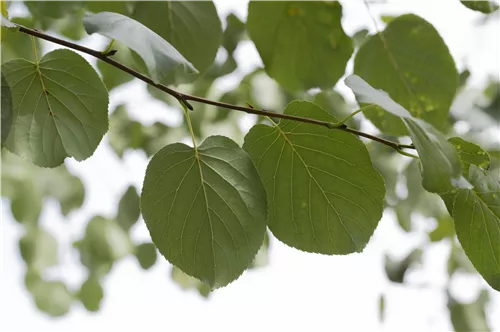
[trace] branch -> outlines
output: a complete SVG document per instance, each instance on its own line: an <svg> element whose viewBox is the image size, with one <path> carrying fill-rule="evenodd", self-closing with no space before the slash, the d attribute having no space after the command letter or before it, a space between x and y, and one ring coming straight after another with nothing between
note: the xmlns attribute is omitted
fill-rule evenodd
<svg viewBox="0 0 500 332"><path fill-rule="evenodd" d="M407 145L385 139L347 127L345 124L340 124L303 117L273 112L262 109L258 109L230 104L211 100L200 97L179 92L159 83L144 75L110 58L109 59L110 52L101 52L70 42L48 35L37 30L18 25L17 26L20 32L64 46L90 55L103 61L143 81L176 98L189 109L194 110L189 101L193 101L242 112L271 117L289 120L318 125L331 129L342 130L356 135L361 136L386 145L399 152L403 149L415 149L414 145Z"/></svg>

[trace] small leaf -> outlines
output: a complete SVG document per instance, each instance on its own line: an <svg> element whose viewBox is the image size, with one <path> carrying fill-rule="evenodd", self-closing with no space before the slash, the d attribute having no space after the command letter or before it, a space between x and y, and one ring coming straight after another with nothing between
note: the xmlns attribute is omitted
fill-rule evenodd
<svg viewBox="0 0 500 332"><path fill-rule="evenodd" d="M475 165L483 169L488 169L490 164L490 158L487 152L485 151L479 146L473 143L467 141L459 137L453 137L447 140L454 146L458 153L459 157L461 161L462 168L462 172L463 176L468 177L469 173L470 165Z"/></svg>
<svg viewBox="0 0 500 332"><path fill-rule="evenodd" d="M385 192L383 179L373 167L365 146L355 135L337 130L331 130L319 126L282 119L277 126L255 125L245 137L244 149L248 152L257 168L266 188L269 210L269 228L278 239L288 245L304 251L326 254L345 254L362 251L372 235L382 215ZM285 114L311 118L319 120L335 122L335 118L313 103L300 101L293 101L286 107Z"/></svg>
<svg viewBox="0 0 500 332"><path fill-rule="evenodd" d="M383 294L382 293L379 297L379 318L380 322L384 322L386 313L385 302L385 295Z"/></svg>
<svg viewBox="0 0 500 332"><path fill-rule="evenodd" d="M445 216L436 221L438 222L438 223L435 229L429 233L429 238L431 242L438 242L444 239L445 238L453 238L455 234L454 226L453 223L453 219L449 216Z"/></svg>
<svg viewBox="0 0 500 332"><path fill-rule="evenodd" d="M465 252L477 270L493 289L500 290L500 184L490 177L488 173L474 165L470 165L469 180L475 188L471 189L463 189L458 192L454 201L453 214L457 236Z"/></svg>
<svg viewBox="0 0 500 332"><path fill-rule="evenodd" d="M57 281L40 281L33 286L32 292L36 306L41 311L51 316L56 317L62 316L68 313L73 300L72 296L67 287L63 282Z"/></svg>
<svg viewBox="0 0 500 332"><path fill-rule="evenodd" d="M95 312L99 311L101 303L104 293L101 285L98 279L94 277L90 277L89 279L84 282L81 286L79 293L78 291L78 296L80 300L87 310L91 312Z"/></svg>
<svg viewBox="0 0 500 332"><path fill-rule="evenodd" d="M85 160L93 154L108 128L108 92L95 71L86 60L72 51L64 49L59 49L46 54L38 64L21 59L12 61L2 65L2 71L11 89L14 107L13 126L5 144L9 150L31 161L38 166L47 167L54 167L63 163L65 157L73 157L79 161Z"/></svg>
<svg viewBox="0 0 500 332"><path fill-rule="evenodd" d="M264 188L249 156L234 141L222 136L210 136L196 150L180 143L167 146L154 155L147 168L141 199L141 210L153 241L160 252L172 263L188 274L206 283L212 288L222 287L237 279L250 264L260 247L264 238L267 212Z"/></svg>
<svg viewBox="0 0 500 332"><path fill-rule="evenodd" d="M485 14L489 14L495 11L499 8L499 6L496 2L492 1L473 1L467 0L469 1L460 1L463 5L472 10L477 11L478 11Z"/></svg>
<svg viewBox="0 0 500 332"><path fill-rule="evenodd" d="M490 331L485 310L486 305L489 301L489 296L488 291L483 289L480 293L476 301L469 303L462 303L458 302L450 295L448 295L448 310L449 308L451 322L455 331L459 332L482 331Z"/></svg>
<svg viewBox="0 0 500 332"><path fill-rule="evenodd" d="M353 51L352 41L345 33L341 26L342 8L338 2L286 1L267 2L257 1L250 1L248 9L247 29L263 61L267 74L274 79L283 87L288 90L305 90L316 87L324 89L333 87L344 73L346 65Z"/></svg>
<svg viewBox="0 0 500 332"><path fill-rule="evenodd" d="M391 282L398 283L403 283L406 274L410 268L416 265L421 263L422 250L418 248L412 251L403 259L399 261L395 261L386 255L385 258L385 271L388 278Z"/></svg>
<svg viewBox="0 0 500 332"><path fill-rule="evenodd" d="M56 265L58 261L57 242L51 234L39 228L29 229L28 234L26 234L20 239L19 244L21 255L23 259L31 270L42 272L46 268Z"/></svg>
<svg viewBox="0 0 500 332"><path fill-rule="evenodd" d="M132 226L136 223L140 215L140 198L136 188L131 185L127 189L120 200L118 207L118 213L116 218L117 222L124 230L128 232Z"/></svg>
<svg viewBox="0 0 500 332"><path fill-rule="evenodd" d="M88 14L83 18L84 27L88 34L98 33L112 39L118 40L136 52L144 61L152 78L156 81L167 84L173 82L179 83L185 81L187 77L198 72L191 63L187 60L170 44L157 34L142 24L126 16L120 14L108 12L102 12L95 14Z"/></svg>
<svg viewBox="0 0 500 332"><path fill-rule="evenodd" d="M135 255L141 267L145 270L146 270L150 268L155 264L157 257L156 246L152 243L143 243L138 246L137 245L136 253Z"/></svg>
<svg viewBox="0 0 500 332"><path fill-rule="evenodd" d="M222 30L221 23L213 1L143 1L136 3L132 17L146 26L172 45L177 50L201 72L204 72L214 61L217 51L221 45L222 35Z"/></svg>
<svg viewBox="0 0 500 332"><path fill-rule="evenodd" d="M239 42L244 38L245 30L246 30L245 23L240 20L235 14L231 13L226 18L227 26L223 34L222 44L228 53L229 54L233 54Z"/></svg>
<svg viewBox="0 0 500 332"><path fill-rule="evenodd" d="M406 14L391 20L384 31L370 37L361 47L355 56L354 65L354 73L360 76L372 86L378 89L382 89L391 95L392 99L410 112L412 116L422 119L441 130L449 127L448 113L458 86L458 74L452 57L445 43L433 26L422 18L412 14ZM384 112L368 112L364 115L371 121L383 132L388 134L402 136L407 134L407 130L400 119Z"/></svg>
<svg viewBox="0 0 500 332"><path fill-rule="evenodd" d="M467 181L460 174L461 166L457 153L451 144L433 127L429 124L421 120L412 117L410 113L403 107L397 103L384 91L375 89L357 75L351 75L345 79L345 83L354 93L360 102L378 105L393 115L401 119L409 132L413 143L419 153L421 164L422 162L423 185L426 190L432 192L441 193L449 191L452 186L461 187L468 187Z"/></svg>

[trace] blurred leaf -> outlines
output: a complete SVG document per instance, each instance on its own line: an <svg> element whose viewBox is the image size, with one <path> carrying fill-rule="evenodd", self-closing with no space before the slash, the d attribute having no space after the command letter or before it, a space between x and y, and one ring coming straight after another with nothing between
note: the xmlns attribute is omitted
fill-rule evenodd
<svg viewBox="0 0 500 332"><path fill-rule="evenodd" d="M127 189L120 200L118 207L118 211L116 219L117 223L126 231L128 232L132 226L136 223L140 215L140 198L136 188L131 185Z"/></svg>
<svg viewBox="0 0 500 332"><path fill-rule="evenodd" d="M235 50L239 42L244 38L245 30L246 30L245 23L240 20L235 14L231 13L226 17L227 26L223 33L222 45L227 51L231 55Z"/></svg>
<svg viewBox="0 0 500 332"><path fill-rule="evenodd" d="M39 310L51 316L55 317L62 316L68 313L72 303L73 298L67 287L63 282L57 281L45 281L41 281L36 283L31 291L36 305Z"/></svg>
<svg viewBox="0 0 500 332"><path fill-rule="evenodd" d="M314 95L313 103L314 103L331 114L338 120L342 120L353 112L341 94L334 90L320 92ZM359 129L360 125L359 121L351 117L346 123L351 128Z"/></svg>
<svg viewBox="0 0 500 332"><path fill-rule="evenodd" d="M465 252L477 270L493 289L500 291L500 245L500 201L500 184L491 178L487 172L471 164L469 174L469 181L474 185L473 189L463 189L458 192L454 201L452 215L454 219L457 236Z"/></svg>
<svg viewBox="0 0 500 332"><path fill-rule="evenodd" d="M157 254L156 247L153 243L143 243L138 246L137 246L135 255L141 267L145 270L146 270L152 267L155 263L157 258Z"/></svg>
<svg viewBox="0 0 500 332"><path fill-rule="evenodd" d="M468 0L466 1L460 1L463 5L470 9L481 12L485 14L489 14L495 11L499 8L499 6L496 2L492 1L472 1Z"/></svg>
<svg viewBox="0 0 500 332"><path fill-rule="evenodd" d="M364 43L355 56L354 73L362 78L377 89L382 89L388 93L394 101L408 110L414 117L423 119L440 130L449 128L448 113L458 86L458 74L453 60L446 45L432 25L423 19L413 14L408 14L397 17L390 22L384 31L372 36ZM408 131L401 120L393 115L381 112L368 112L364 115L371 121L383 132L395 135L407 135Z"/></svg>
<svg viewBox="0 0 500 332"><path fill-rule="evenodd" d="M8 19L9 17L6 1L2 1L0 2L1 10L1 15L6 18ZM1 41L3 41L4 37L5 34L8 29L6 27L2 26L1 29Z"/></svg>
<svg viewBox="0 0 500 332"><path fill-rule="evenodd" d="M288 245L303 251L327 254L345 254L362 251L372 235L382 215L385 190L383 179L373 167L364 144L354 135L337 130L330 130L324 127L282 119L279 123L272 126L261 124L254 126L245 137L244 148L257 166L260 177L265 184L269 213L268 227L276 238ZM294 101L286 107L285 114L316 119L322 121L337 122L332 115L313 103L302 101Z"/></svg>
<svg viewBox="0 0 500 332"><path fill-rule="evenodd" d="M26 287L28 291L32 292L36 288L37 284L41 282L40 272L28 266L24 278L24 282Z"/></svg>
<svg viewBox="0 0 500 332"><path fill-rule="evenodd" d="M379 297L379 318L380 322L384 322L386 313L385 304L385 295L383 294L382 293Z"/></svg>
<svg viewBox="0 0 500 332"><path fill-rule="evenodd" d="M98 33L109 38L118 40L136 52L144 61L153 80L166 84L184 82L197 73L197 69L187 60L170 44L157 34L142 24L126 16L120 14L108 12L102 12L95 14L86 14L83 20L84 26L88 34ZM144 5L150 2L143 2Z"/></svg>
<svg viewBox="0 0 500 332"><path fill-rule="evenodd" d="M388 24L396 18L396 16L388 15L383 15L379 18L386 24Z"/></svg>
<svg viewBox="0 0 500 332"><path fill-rule="evenodd" d="M405 275L410 268L421 263L422 250L419 248L412 250L404 259L398 261L393 259L387 255L385 257L385 271L388 278L391 282L398 283L403 283Z"/></svg>
<svg viewBox="0 0 500 332"><path fill-rule="evenodd" d="M208 298L211 292L210 287L197 279L192 277L188 275L183 272L178 268L172 265L171 276L172 280L180 286L183 290L196 289L202 297Z"/></svg>
<svg viewBox="0 0 500 332"><path fill-rule="evenodd" d="M58 200L61 207L62 214L66 215L73 210L80 208L84 200L85 193L82 181L76 176L69 173L65 165L50 169L48 168L39 168L4 149L2 152L2 196L8 197L11 202L11 209L15 219L21 223L30 224L36 224L42 208L43 199L46 197L53 197Z"/></svg>
<svg viewBox="0 0 500 332"><path fill-rule="evenodd" d="M102 76L103 81L109 91L120 85L130 81L135 78L131 75L103 61L98 61L97 66ZM111 58L137 71L142 71L142 68L146 68L144 62L137 63L136 59L132 56L132 51L122 43L116 40L111 48L117 51ZM91 3L100 3L100 1L92 1ZM124 3L117 1L112 1L118 3Z"/></svg>
<svg viewBox="0 0 500 332"><path fill-rule="evenodd" d="M19 241L19 246L22 258L31 270L41 273L46 268L56 265L58 262L57 240L49 233L40 228L29 228L27 232Z"/></svg>
<svg viewBox="0 0 500 332"><path fill-rule="evenodd" d="M366 29L362 29L360 30L359 30L354 34L352 38L353 42L355 48L358 49L366 42L369 36L369 31Z"/></svg>
<svg viewBox="0 0 500 332"><path fill-rule="evenodd" d="M224 136L211 136L195 149L180 143L168 145L155 154L148 165L141 195L141 211L153 241L160 252L171 262L190 275L206 283L212 288L222 287L237 279L250 264L263 242L266 229L267 211L264 188L250 157L235 142ZM191 251L190 255L182 254Z"/></svg>
<svg viewBox="0 0 500 332"><path fill-rule="evenodd" d="M455 331L458 332L483 331L490 331L487 321L485 310L485 306L489 301L489 296L488 291L483 289L476 300L471 303L459 303L448 293L448 307L452 324Z"/></svg>
<svg viewBox="0 0 500 332"><path fill-rule="evenodd" d="M500 121L500 82L496 81L492 81L486 88L483 94L489 99L489 103L481 108L484 112L492 116L496 121Z"/></svg>
<svg viewBox="0 0 500 332"><path fill-rule="evenodd" d="M55 19L60 19L65 17L74 15L82 6L82 1L25 1L24 3L30 12L36 23L37 23L35 27L40 28L43 30L48 30Z"/></svg>
<svg viewBox="0 0 500 332"><path fill-rule="evenodd" d="M443 216L443 217L437 220L437 225L435 229L429 233L429 238L431 242L438 242L444 239L445 238L453 238L455 234L455 231L453 223L453 219L449 216Z"/></svg>
<svg viewBox="0 0 500 332"><path fill-rule="evenodd" d="M247 29L261 57L268 75L274 79L286 90L305 90L316 87L325 89L333 87L344 73L347 62L353 52L352 41L345 33L341 26L342 8L338 2L311 2L307 1L299 2L287 1L271 2L251 1L248 8Z"/></svg>
<svg viewBox="0 0 500 332"><path fill-rule="evenodd" d="M189 1L185 2L177 1L169 1L155 2L151 1L149 2L137 2L132 17L146 26L168 42L174 47L201 72L204 72L213 62L222 40L222 27L213 1Z"/></svg>
<svg viewBox="0 0 500 332"><path fill-rule="evenodd" d="M466 69L461 72L460 71L459 78L459 87L461 87L463 88L466 84L471 74L469 70L467 69Z"/></svg>
<svg viewBox="0 0 500 332"><path fill-rule="evenodd" d="M464 251L461 246L457 243L455 239L452 239L450 252L447 264L447 271L450 278L457 271L461 271L467 273L478 273L474 267L466 255Z"/></svg>
<svg viewBox="0 0 500 332"><path fill-rule="evenodd" d="M80 290L78 293L78 297L84 306L88 311L95 312L99 311L102 299L104 294L101 284L97 278L91 276L91 277L84 282L81 286Z"/></svg>

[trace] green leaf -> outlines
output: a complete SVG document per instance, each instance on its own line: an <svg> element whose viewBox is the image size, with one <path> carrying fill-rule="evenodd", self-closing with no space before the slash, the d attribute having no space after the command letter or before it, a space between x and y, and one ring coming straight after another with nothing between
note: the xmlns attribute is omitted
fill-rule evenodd
<svg viewBox="0 0 500 332"><path fill-rule="evenodd" d="M385 295L383 294L382 293L379 297L379 320L380 322L384 322L386 314L385 301Z"/></svg>
<svg viewBox="0 0 500 332"><path fill-rule="evenodd" d="M137 245L136 253L135 255L141 267L145 270L146 270L150 268L155 264L157 257L156 246L152 243L143 243L138 246Z"/></svg>
<svg viewBox="0 0 500 332"><path fill-rule="evenodd" d="M98 278L91 277L85 281L81 286L80 290L78 293L78 297L86 309L91 312L95 312L99 311L102 299L104 294Z"/></svg>
<svg viewBox="0 0 500 332"><path fill-rule="evenodd" d="M401 119L406 127L412 139L414 145L419 154L422 165L423 183L424 188L428 191L438 193L443 193L449 191L452 186L459 187L468 187L468 183L461 175L461 165L456 151L452 145L431 125L419 119L414 118L406 109L396 102L384 91L375 89L358 76L353 75L346 78L345 83L354 93L360 102L374 104L380 106L392 115Z"/></svg>
<svg viewBox="0 0 500 332"><path fill-rule="evenodd" d="M422 250L418 248L411 251L406 257L401 260L397 261L392 259L386 255L385 258L385 271L388 278L391 282L398 283L403 283L406 274L410 268L416 265L421 263Z"/></svg>
<svg viewBox="0 0 500 332"><path fill-rule="evenodd" d="M127 189L120 200L118 207L118 211L116 221L124 230L128 232L132 226L136 223L140 215L140 198L136 188L131 185Z"/></svg>
<svg viewBox="0 0 500 332"><path fill-rule="evenodd" d="M0 3L1 11L1 16L2 16L7 19L9 18L9 15L6 2L5 1L1 1ZM7 28L2 25L1 30L1 41L3 42L4 37L5 33L7 30ZM2 20L3 22L3 17Z"/></svg>
<svg viewBox="0 0 500 332"><path fill-rule="evenodd" d="M85 1L84 4L88 10L94 13L103 12L112 12L117 13L128 16L130 13L130 7L134 5L134 2L128 1Z"/></svg>
<svg viewBox="0 0 500 332"><path fill-rule="evenodd" d="M138 2L135 7L134 12L132 17L146 26L171 44L195 66L200 72L204 72L213 62L222 40L222 30L221 23L214 4L212 1L163 1L159 2L150 1L146 2Z"/></svg>
<svg viewBox="0 0 500 332"><path fill-rule="evenodd" d="M166 84L174 82L179 83L184 82L192 75L198 72L196 68L187 60L170 44L157 34L142 24L126 16L120 14L108 12L101 12L96 14L87 14L83 20L84 27L88 34L98 33L109 38L118 40L136 52L144 61L153 80Z"/></svg>
<svg viewBox="0 0 500 332"><path fill-rule="evenodd" d="M452 215L454 219L457 236L466 254L477 270L493 289L500 290L500 184L490 177L487 172L474 165L470 165L469 180L475 188L471 189L463 189L459 191L455 198Z"/></svg>
<svg viewBox="0 0 500 332"><path fill-rule="evenodd" d="M19 245L21 256L28 266L31 269L38 272L42 272L46 268L56 265L58 261L57 242L55 238L49 233L40 228L34 228L29 230L19 241Z"/></svg>
<svg viewBox="0 0 500 332"><path fill-rule="evenodd" d="M251 159L235 142L223 136L210 136L196 150L181 143L169 145L157 152L148 165L141 196L141 210L153 241L161 253L172 263L189 275L195 277L208 284L212 288L222 287L237 279L250 264L263 242L267 217L267 211L264 188Z"/></svg>
<svg viewBox="0 0 500 332"><path fill-rule="evenodd" d="M367 40L369 36L369 31L366 29L360 29L362 30L358 30L352 37L353 43L355 47L356 48L360 48Z"/></svg>
<svg viewBox="0 0 500 332"><path fill-rule="evenodd" d="M486 305L489 301L489 296L488 291L483 289L476 300L471 303L462 303L458 302L448 293L448 303L447 305L450 313L450 317L453 327L456 332L485 331L484 332L490 331L485 310Z"/></svg>
<svg viewBox="0 0 500 332"><path fill-rule="evenodd" d="M36 306L41 311L51 316L56 317L62 316L68 313L72 303L73 298L67 287L63 282L57 281L40 281L33 286L32 293Z"/></svg>
<svg viewBox="0 0 500 332"><path fill-rule="evenodd" d="M469 173L470 165L475 165L483 169L488 169L490 164L490 158L487 152L485 151L479 146L473 143L467 141L459 137L453 137L447 140L454 146L458 153L461 162L462 168L462 172L463 176L468 177Z"/></svg>
<svg viewBox="0 0 500 332"><path fill-rule="evenodd" d="M394 101L406 108L414 117L423 119L438 129L443 130L449 127L448 113L458 86L458 74L453 60L446 45L433 26L422 18L412 14L406 14L392 20L384 31L370 37L357 52L354 63L354 72L374 87L386 91ZM382 132L394 135L407 135L407 131L401 119L383 112L368 112L364 115L377 126Z"/></svg>
<svg viewBox="0 0 500 332"><path fill-rule="evenodd" d="M463 5L472 10L477 11L478 11L485 14L489 14L495 11L499 8L499 6L496 2L492 1L472 1L466 0L468 1L460 1Z"/></svg>
<svg viewBox="0 0 500 332"><path fill-rule="evenodd" d="M3 73L1 73L1 141L3 145L6 140L12 125L13 110L11 90L5 78Z"/></svg>
<svg viewBox="0 0 500 332"><path fill-rule="evenodd" d="M226 17L227 26L223 33L222 45L230 55L234 53L238 44L243 38L246 30L245 23L240 20L235 14L231 13Z"/></svg>
<svg viewBox="0 0 500 332"><path fill-rule="evenodd" d="M332 130L315 125L286 120L281 120L277 126L255 125L245 137L244 149L248 152L254 162L265 185L269 209L269 228L277 238L288 245L305 251L326 254L345 254L362 251L372 235L382 215L385 192L383 179L373 167L365 146L355 135L337 130ZM335 122L335 118L312 102L294 101L286 107L285 114L311 118L319 120Z"/></svg>
<svg viewBox="0 0 500 332"><path fill-rule="evenodd" d="M73 157L79 161L85 160L92 155L108 128L108 92L95 71L86 60L72 51L63 49L59 49L46 54L38 64L21 59L12 61L2 65L2 71L12 91L14 109L13 120L13 126L5 144L9 150L31 161L38 166L47 167L54 167L63 163L65 157Z"/></svg>
<svg viewBox="0 0 500 332"><path fill-rule="evenodd" d="M313 102L332 115L339 120L343 119L352 113L351 109L341 94L334 90L330 90L328 91L322 91L314 95ZM353 118L351 118L345 123L350 127L355 128L359 128L359 122Z"/></svg>
<svg viewBox="0 0 500 332"><path fill-rule="evenodd" d="M333 87L344 73L347 62L353 52L352 42L341 27L342 7L338 2L280 1L274 2L250 1L248 10L247 29L263 61L267 74L288 90L305 90L316 87L325 89Z"/></svg>
<svg viewBox="0 0 500 332"><path fill-rule="evenodd" d="M103 82L109 91L118 86L125 83L130 81L135 78L131 75L103 61L97 61L97 67L102 76ZM115 41L113 45L112 49L118 51L113 55L113 59L137 71L141 72L141 66L137 64L131 50L123 44L119 42ZM92 1L88 3L100 3L100 1ZM123 2L113 1L117 3L121 3Z"/></svg>
<svg viewBox="0 0 500 332"><path fill-rule="evenodd" d="M173 265L171 272L171 276L172 280L180 286L184 290L197 289L200 295L206 298L210 295L211 291L209 286L195 278L192 277L186 274L181 270Z"/></svg>

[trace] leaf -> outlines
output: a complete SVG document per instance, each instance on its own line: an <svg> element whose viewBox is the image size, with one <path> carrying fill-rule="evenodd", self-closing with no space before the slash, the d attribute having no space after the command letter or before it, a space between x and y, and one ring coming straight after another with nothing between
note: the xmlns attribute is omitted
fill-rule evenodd
<svg viewBox="0 0 500 332"><path fill-rule="evenodd" d="M352 37L353 43L356 49L357 48L358 49L359 48L365 43L369 36L369 32L367 29L363 28L363 29L357 31Z"/></svg>
<svg viewBox="0 0 500 332"><path fill-rule="evenodd" d="M73 300L72 296L67 287L63 282L57 281L40 281L34 285L32 292L36 306L41 311L51 316L56 317L62 316L68 313Z"/></svg>
<svg viewBox="0 0 500 332"><path fill-rule="evenodd" d="M384 322L386 314L385 301L385 296L384 294L380 294L379 299L379 320L380 322Z"/></svg>
<svg viewBox="0 0 500 332"><path fill-rule="evenodd" d="M467 178L469 174L470 165L475 165L483 169L488 169L490 164L490 158L487 152L485 151L479 146L473 143L467 141L459 137L453 137L448 140L455 148L458 152L462 167L462 174Z"/></svg>
<svg viewBox="0 0 500 332"><path fill-rule="evenodd" d="M342 6L337 2L296 2L288 1L270 2L250 1L248 9L247 29L263 61L267 74L274 79L284 88L288 90L305 90L316 87L324 89L333 87L344 73L347 62L353 52L352 41L345 33L341 26Z"/></svg>
<svg viewBox="0 0 500 332"><path fill-rule="evenodd" d="M136 253L135 255L141 267L145 270L146 270L150 268L155 264L157 257L156 246L152 243L143 243L138 246L137 245Z"/></svg>
<svg viewBox="0 0 500 332"><path fill-rule="evenodd" d="M2 72L1 74L1 139L2 145L6 141L12 125L13 108L12 101L12 97L10 88Z"/></svg>
<svg viewBox="0 0 500 332"><path fill-rule="evenodd" d="M19 245L21 256L28 266L31 269L38 272L42 272L46 268L56 265L58 261L57 242L55 238L49 233L40 228L29 229L29 230L19 241Z"/></svg>
<svg viewBox="0 0 500 332"><path fill-rule="evenodd" d="M15 27L14 23L29 27L34 25L32 18L14 18L10 21L6 20L2 20L2 29L1 56L2 64L14 60L21 58L33 61L32 43L29 35L19 32L18 29L3 29L4 21L11 23L11 25ZM38 50L40 48L40 40L37 38L33 39Z"/></svg>
<svg viewBox="0 0 500 332"><path fill-rule="evenodd" d="M343 119L352 113L352 111L341 94L334 90L328 91L322 91L314 95L313 102L314 103L338 119ZM359 128L359 121L351 117L346 123L350 127L355 128Z"/></svg>
<svg viewBox="0 0 500 332"><path fill-rule="evenodd" d="M63 163L65 157L73 157L79 161L85 160L92 155L108 128L108 92L94 70L86 60L72 51L64 49L59 49L46 54L37 64L21 59L12 61L2 65L2 71L11 89L14 107L13 126L5 144L9 150L31 161L38 166L47 167L54 167Z"/></svg>
<svg viewBox="0 0 500 332"><path fill-rule="evenodd" d="M226 17L227 26L223 33L222 45L226 50L229 54L233 54L236 48L239 43L243 38L246 30L245 23L240 20L235 14L231 13Z"/></svg>
<svg viewBox="0 0 500 332"><path fill-rule="evenodd" d="M468 187L467 181L460 175L461 168L458 156L454 148L434 127L423 121L412 117L410 113L403 107L397 103L384 91L375 89L358 76L354 75L345 78L345 83L354 93L360 102L378 105L393 115L400 118L407 128L413 143L419 153L421 164L422 162L423 185L426 190L432 192L441 193L449 191L452 186L461 187Z"/></svg>
<svg viewBox="0 0 500 332"><path fill-rule="evenodd" d="M452 215L454 219L457 236L466 254L477 270L493 289L500 290L500 184L491 178L487 172L474 165L470 165L469 180L475 188L471 189L463 189L459 191L455 198Z"/></svg>
<svg viewBox="0 0 500 332"><path fill-rule="evenodd" d="M402 260L396 261L385 255L385 271L388 278L391 282L398 283L403 283L406 274L410 268L416 265L421 263L422 250L418 248L413 250L404 258Z"/></svg>
<svg viewBox="0 0 500 332"><path fill-rule="evenodd" d="M345 254L362 251L372 235L382 215L385 192L383 179L373 167L365 146L355 135L337 130L331 130L315 125L285 120L281 120L277 126L255 125L245 137L244 149L248 152L257 168L266 188L269 211L269 228L278 239L290 246L305 251L326 254ZM285 114L306 117L326 121L336 122L335 118L313 103L300 101L293 101L286 107Z"/></svg>
<svg viewBox="0 0 500 332"><path fill-rule="evenodd" d="M445 238L453 238L455 234L455 232L453 224L453 219L449 216L444 216L444 217L437 220L437 225L435 229L428 234L431 242L438 242L444 239Z"/></svg>
<svg viewBox="0 0 500 332"><path fill-rule="evenodd" d="M203 283L197 279L190 276L186 274L181 270L173 265L171 272L171 276L172 280L180 286L184 290L197 289L199 294L207 299L211 293L209 286Z"/></svg>
<svg viewBox="0 0 500 332"><path fill-rule="evenodd" d="M181 143L169 145L157 152L148 165L141 196L141 210L154 244L169 261L189 275L197 278L209 285L211 289L222 287L237 279L250 264L263 242L266 227L267 213L264 188L249 156L234 141L222 136L210 136L196 150Z"/></svg>
<svg viewBox="0 0 500 332"><path fill-rule="evenodd" d="M124 230L128 232L132 226L136 223L140 215L140 198L137 191L135 187L131 185L127 189L120 200L118 207L118 213L116 218L117 222Z"/></svg>
<svg viewBox="0 0 500 332"><path fill-rule="evenodd" d="M97 67L102 76L103 82L109 91L118 86L125 83L130 81L135 78L131 75L103 61L97 61ZM118 51L113 55L113 59L137 71L141 72L141 67L136 62L131 50L120 42L114 41L112 49ZM100 1L90 1L87 3L100 3ZM113 1L120 4L124 2ZM110 122L112 126L112 121L110 121Z"/></svg>
<svg viewBox="0 0 500 332"><path fill-rule="evenodd" d="M189 76L198 72L196 68L187 60L170 44L157 34L142 24L126 16L120 14L109 12L101 12L96 14L87 14L83 20L84 27L88 34L98 33L109 38L118 40L137 53L144 61L153 80L164 84L185 82Z"/></svg>
<svg viewBox="0 0 500 332"><path fill-rule="evenodd" d="M495 11L499 8L499 5L493 1L460 1L463 5L472 10L477 11L478 11L485 14L489 14Z"/></svg>
<svg viewBox="0 0 500 332"><path fill-rule="evenodd" d="M130 7L134 5L134 2L122 1L85 1L84 4L88 10L94 13L103 12L112 12L128 16L131 12Z"/></svg>
<svg viewBox="0 0 500 332"><path fill-rule="evenodd" d="M410 112L412 116L423 119L438 129L443 130L449 126L449 110L458 86L458 74L453 60L446 45L433 26L422 18L412 14L408 14L392 19L384 31L370 37L361 47L355 56L354 65L354 73L360 76L373 87L386 91L396 103L401 105ZM384 133L400 136L407 135L407 130L401 120L394 116L383 112L368 112L364 115Z"/></svg>
<svg viewBox="0 0 500 332"><path fill-rule="evenodd" d="M448 303L447 305L450 313L450 317L453 327L456 332L485 331L483 332L490 331L485 310L486 305L489 301L489 296L488 291L483 289L480 293L476 301L469 303L462 303L458 302L448 293Z"/></svg>
<svg viewBox="0 0 500 332"><path fill-rule="evenodd" d="M78 293L78 297L86 309L91 312L95 312L99 311L101 303L104 293L101 285L98 279L94 277L91 277L85 281L81 286L80 290Z"/></svg>
<svg viewBox="0 0 500 332"><path fill-rule="evenodd" d="M151 1L147 2L137 2L132 17L146 26L171 44L195 66L200 72L204 72L214 61L217 52L222 40L222 30L221 23L214 4L212 1L189 1L185 2L177 1L168 1L156 2Z"/></svg>
<svg viewBox="0 0 500 332"><path fill-rule="evenodd" d="M9 15L6 2L5 1L1 1L0 4L1 8L1 15L6 18L8 19L9 17ZM1 41L3 41L5 33L7 30L7 28L2 25L1 30ZM3 76L2 78L2 83L3 81ZM2 21L3 23L3 18ZM2 92L3 94L3 91Z"/></svg>

